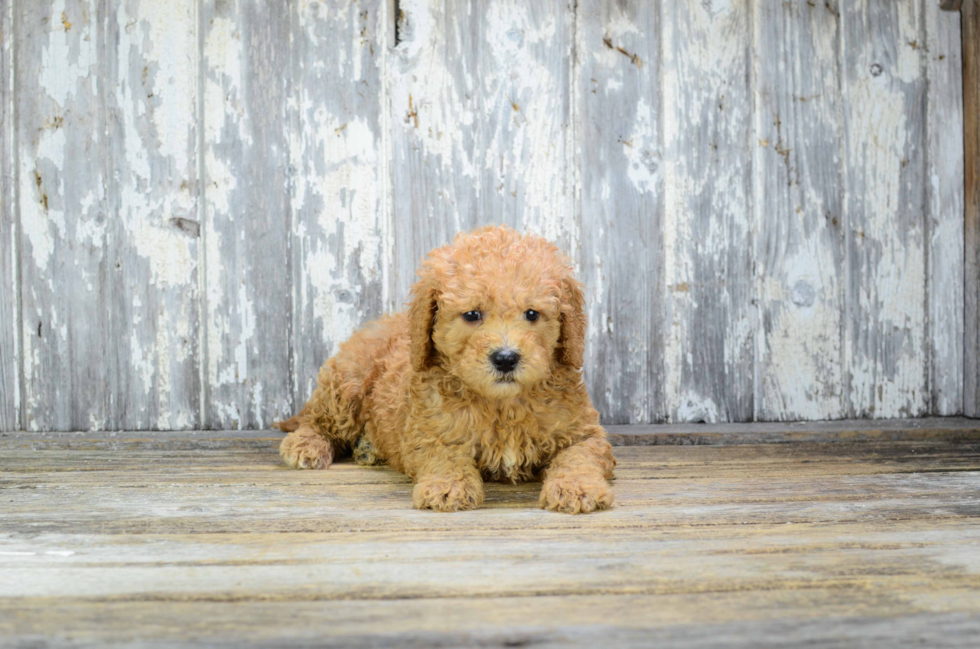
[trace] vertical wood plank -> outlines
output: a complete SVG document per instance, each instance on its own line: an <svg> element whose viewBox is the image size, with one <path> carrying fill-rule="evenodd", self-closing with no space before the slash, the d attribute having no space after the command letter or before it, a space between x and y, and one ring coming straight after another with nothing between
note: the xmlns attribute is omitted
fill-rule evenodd
<svg viewBox="0 0 980 649"><path fill-rule="evenodd" d="M388 237L387 198L389 163L385 150L384 115L384 58L388 50L389 12L387 0L369 0L353 3L343 0L295 3L293 9L290 114L290 153L292 178L292 283L293 297L292 352L294 401L301 404L312 395L319 367L358 326L384 312L387 295Z"/></svg>
<svg viewBox="0 0 980 649"><path fill-rule="evenodd" d="M108 336L106 240L105 112L102 98L105 63L103 59L104 24L97 0L44 0L17 3L15 17L17 60L15 80L18 123L18 169L21 246L20 260L24 367L24 427L33 430L104 429L109 422L109 366L105 357Z"/></svg>
<svg viewBox="0 0 980 649"><path fill-rule="evenodd" d="M479 119L482 118L477 74L479 29L475 16L460 9L461 2L430 3L426 0L398 1L396 19L399 44L392 56L389 74L389 116L391 130L393 198L393 254L392 297L396 309L401 306L415 277L415 268L427 250L449 241L455 232L471 229L481 223L477 202L482 174Z"/></svg>
<svg viewBox="0 0 980 649"><path fill-rule="evenodd" d="M571 144L570 86L573 9L568 3L548 0L492 0L484 3L409 1L400 1L399 44L391 66L390 117L392 138L394 210L394 302L400 304L413 280L418 262L431 248L449 241L455 233L490 223L503 223L545 235L577 255L578 229L573 209L571 167L568 160Z"/></svg>
<svg viewBox="0 0 980 649"><path fill-rule="evenodd" d="M19 430L20 426L20 381L19 334L17 251L15 180L16 151L14 144L15 123L14 116L13 0L0 0L0 91L0 143L3 147L0 151L0 432Z"/></svg>
<svg viewBox="0 0 980 649"><path fill-rule="evenodd" d="M928 243L927 262L930 374L930 413L940 415L960 415L963 405L963 358L964 257L962 253L964 237L963 168L963 85L959 14L941 10L937 2L927 1L925 5L928 96L926 127L928 140L926 189L927 193Z"/></svg>
<svg viewBox="0 0 980 649"><path fill-rule="evenodd" d="M755 41L755 102L754 205L758 229L755 244L760 320L757 361L756 420L834 419L844 417L846 405L842 389L842 359L844 250L839 146L841 105L837 59L839 43L839 16L834 3L756 1L754 5Z"/></svg>
<svg viewBox="0 0 980 649"><path fill-rule="evenodd" d="M581 278L586 285L590 325L586 365L592 398L605 423L615 424L664 420L663 348L664 331L663 206L664 197L660 91L659 12L658 5L641 0L622 3L588 0L577 4L575 103L581 203Z"/></svg>
<svg viewBox="0 0 980 649"><path fill-rule="evenodd" d="M203 98L204 160L206 324L206 428L261 428L292 411L289 363L291 304L289 283L288 166L289 161L286 108L289 73L289 11L273 3L244 0L203 0L204 50L203 54L204 94Z"/></svg>
<svg viewBox="0 0 980 649"><path fill-rule="evenodd" d="M980 417L980 3L976 0L965 0L961 13L962 37L964 112L965 211L965 305L964 414L973 417Z"/></svg>
<svg viewBox="0 0 980 649"><path fill-rule="evenodd" d="M842 50L843 114L846 141L845 164L847 187L845 204L847 253L848 258L845 356L851 417L913 417L928 411L926 294L925 163L925 130L924 23L920 3L883 0L844 0L840 3L844 33Z"/></svg>
<svg viewBox="0 0 980 649"><path fill-rule="evenodd" d="M667 412L671 421L748 421L753 417L755 308L754 297L751 222L752 101L749 81L752 26L748 0L725 2L680 0L663 3L663 90L665 153L665 224L664 231L667 335L665 352Z"/></svg>
<svg viewBox="0 0 980 649"><path fill-rule="evenodd" d="M108 306L111 325L111 342L104 361L110 364L111 427L122 429L183 429L199 427L200 401L199 362L197 338L200 324L197 263L200 232L197 199L197 121L198 53L196 0L130 0L108 4L105 88L107 95L109 157Z"/></svg>

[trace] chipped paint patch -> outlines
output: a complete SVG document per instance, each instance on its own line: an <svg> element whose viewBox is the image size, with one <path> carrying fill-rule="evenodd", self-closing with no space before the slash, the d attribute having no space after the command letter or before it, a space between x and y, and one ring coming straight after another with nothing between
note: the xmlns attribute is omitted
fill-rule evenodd
<svg viewBox="0 0 980 649"><path fill-rule="evenodd" d="M923 125L903 108L921 94L926 83L921 77L921 51L899 46L898 61L887 60L881 49L890 46L893 38L881 30L887 25L901 43L919 38L918 7L887 5L871 17L854 10L843 16L853 43L846 65L845 114L849 192L845 200L848 227L849 311L845 364L849 378L852 415L879 418L917 416L927 412L926 360L926 263L923 221L918 206L923 202L924 190L919 173L923 160Z"/></svg>
<svg viewBox="0 0 980 649"><path fill-rule="evenodd" d="M781 17L786 8L757 1L756 47L773 55L754 58L755 87L754 92L755 138L760 145L753 147L756 287L758 303L758 329L756 335L755 417L760 420L837 419L846 415L843 385L842 350L844 262L842 234L840 152L834 147L815 144L841 140L839 74L837 63L838 24L819 12L801 11L786 29L774 30L769 25Z"/></svg>
<svg viewBox="0 0 980 649"><path fill-rule="evenodd" d="M688 292L667 291L666 296L665 386L667 416L674 422L697 417L712 421L746 420L752 416L755 322L751 260L748 162L751 158L751 97L747 84L751 29L749 5L745 2L667 3L662 13L664 41L663 52L663 105L665 214L664 219L665 277L666 286L689 285Z"/></svg>
<svg viewBox="0 0 980 649"><path fill-rule="evenodd" d="M327 64L299 68L288 102L292 126L289 132L291 168L295 170L291 193L293 214L293 375L295 399L300 403L310 396L319 366L366 320L379 316L384 311L384 276L387 271L383 239L388 228L385 216L388 206L385 143L382 95L387 91L383 78L386 44L381 39L387 24L384 4L370 2L359 6L337 4L322 11L314 6L300 5L294 50L316 59L325 41L331 43L337 55ZM353 107L346 97L350 88L356 89L359 104Z"/></svg>
<svg viewBox="0 0 980 649"><path fill-rule="evenodd" d="M661 184L662 179L661 172L662 166L657 152L659 147L656 137L655 125L651 123L652 107L647 103L646 98L641 97L637 103L632 132L627 139L621 141L623 145L623 151L628 161L628 177L639 193L653 193Z"/></svg>

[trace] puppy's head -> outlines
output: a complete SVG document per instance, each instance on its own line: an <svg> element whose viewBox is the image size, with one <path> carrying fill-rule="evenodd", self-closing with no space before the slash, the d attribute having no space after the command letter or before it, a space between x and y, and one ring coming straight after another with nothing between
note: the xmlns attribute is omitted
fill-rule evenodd
<svg viewBox="0 0 980 649"><path fill-rule="evenodd" d="M573 278L570 263L550 242L535 236L522 236L507 227L491 227L458 236L452 244L432 251L421 266L410 309L412 365L417 372L436 366L462 380L470 389L492 398L511 398L549 377L558 365L580 368L583 362L585 326L584 301L580 284Z"/></svg>

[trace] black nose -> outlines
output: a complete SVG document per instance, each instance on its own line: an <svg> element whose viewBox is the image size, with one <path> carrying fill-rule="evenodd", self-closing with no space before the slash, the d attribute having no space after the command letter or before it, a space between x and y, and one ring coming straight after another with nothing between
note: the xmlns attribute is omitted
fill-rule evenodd
<svg viewBox="0 0 980 649"><path fill-rule="evenodd" d="M499 372L506 373L512 372L516 367L520 360L520 355L517 351L509 349L504 349L493 352L489 357L494 366Z"/></svg>

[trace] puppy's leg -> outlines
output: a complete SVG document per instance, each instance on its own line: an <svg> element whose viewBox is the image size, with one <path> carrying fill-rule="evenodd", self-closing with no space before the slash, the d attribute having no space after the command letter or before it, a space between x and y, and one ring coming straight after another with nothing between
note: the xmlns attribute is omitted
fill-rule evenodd
<svg viewBox="0 0 980 649"><path fill-rule="evenodd" d="M573 514L587 513L611 507L613 501L613 493L606 479L611 478L616 463L610 445L603 435L595 435L564 449L555 456L546 468L539 503L543 509Z"/></svg>
<svg viewBox="0 0 980 649"><path fill-rule="evenodd" d="M472 458L453 454L450 448L433 449L423 467L415 473L415 486L413 492L413 505L419 509L429 509L444 512L475 509L481 505L484 498L483 481Z"/></svg>
<svg viewBox="0 0 980 649"><path fill-rule="evenodd" d="M308 426L302 426L288 434L280 444L280 453L287 465L293 468L302 469L327 469L330 465L334 456L332 442Z"/></svg>
<svg viewBox="0 0 980 649"><path fill-rule="evenodd" d="M345 435L350 436L351 407L339 390L342 377L334 368L334 359L330 359L321 370L318 385L313 395L297 416L281 424L280 428L293 430L280 443L280 453L287 466L299 469L325 469L329 467L337 450L342 450Z"/></svg>
<svg viewBox="0 0 980 649"><path fill-rule="evenodd" d="M280 429L293 431L284 438L280 446L280 453L287 465L296 468L325 469L329 467L335 455L349 448L356 442L362 428L359 418L362 402L363 385L366 362L358 365L354 353L359 349L354 345L328 360L321 369L318 378L318 385L310 399L298 415L280 424Z"/></svg>

